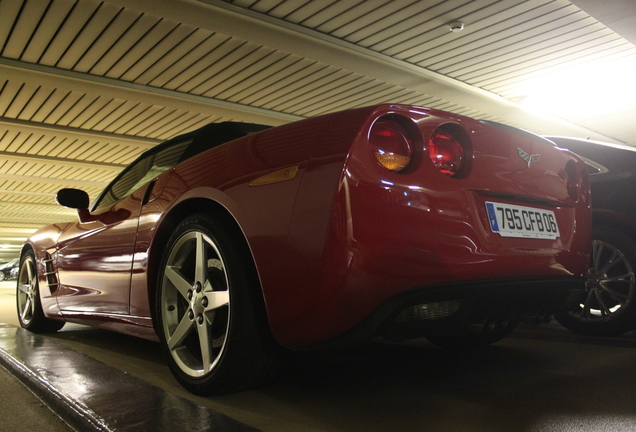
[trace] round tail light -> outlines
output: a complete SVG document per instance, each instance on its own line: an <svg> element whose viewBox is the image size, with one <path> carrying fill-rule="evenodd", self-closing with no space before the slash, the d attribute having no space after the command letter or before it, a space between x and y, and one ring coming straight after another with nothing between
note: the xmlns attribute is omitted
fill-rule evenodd
<svg viewBox="0 0 636 432"><path fill-rule="evenodd" d="M413 157L413 141L406 129L398 122L391 118L385 118L375 122L370 131L369 138L369 142L372 152L379 163L385 168L394 172L399 172L405 169L410 163Z"/></svg>
<svg viewBox="0 0 636 432"><path fill-rule="evenodd" d="M567 162L565 169L566 179L566 187L568 195L575 201L579 200L578 199L579 193L579 177L577 173L576 164L573 160Z"/></svg>
<svg viewBox="0 0 636 432"><path fill-rule="evenodd" d="M443 128L435 131L428 142L428 147L429 155L435 167L448 177L453 177L460 173L463 167L465 160L465 149L462 144L462 140L458 133L449 128Z"/></svg>

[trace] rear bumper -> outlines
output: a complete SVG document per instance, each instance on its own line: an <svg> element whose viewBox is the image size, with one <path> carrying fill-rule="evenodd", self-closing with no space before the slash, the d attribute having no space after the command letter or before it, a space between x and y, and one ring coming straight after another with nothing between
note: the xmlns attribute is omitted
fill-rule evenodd
<svg viewBox="0 0 636 432"><path fill-rule="evenodd" d="M522 286L532 287L536 281L581 281L586 271L591 243L591 213L587 183L583 181L584 164L570 154L539 143L528 143L513 134L497 133L479 124L466 124L466 130L476 130L473 139L473 161L467 174L449 179L433 166L427 153L426 138L445 119L424 115L413 120L421 132L412 164L404 173L393 173L380 166L369 149L366 131L371 127L371 117L354 142L344 164L316 158L304 173L298 196L312 201L312 206L296 204L291 224L288 247L282 249L281 272L285 277L262 284L272 333L282 346L296 348L326 343L367 322L375 323L366 335L375 335L391 313L399 314L398 307L385 306L420 292L427 296L446 291L486 289L514 290ZM485 202L528 207L553 212L560 234L555 238L527 238L504 236L492 231ZM534 154L542 153L541 163L530 167L517 155L521 147ZM469 301L465 300L456 316L466 312ZM385 330L391 337L399 337L397 329ZM537 294L529 289L528 302ZM554 282L548 289L562 290ZM472 296L455 292L455 298ZM580 185L570 184L577 179L581 180ZM439 309L450 305L435 305ZM574 170L582 176L571 175Z"/></svg>
<svg viewBox="0 0 636 432"><path fill-rule="evenodd" d="M549 277L547 278L518 278L477 281L445 284L415 288L394 297L384 303L359 324L345 333L326 342L310 346L304 349L332 347L348 345L379 336L392 340L403 340L445 334L494 314L516 317L522 322L541 323L549 322L557 312L564 310L580 299L584 291L584 279L577 277Z"/></svg>

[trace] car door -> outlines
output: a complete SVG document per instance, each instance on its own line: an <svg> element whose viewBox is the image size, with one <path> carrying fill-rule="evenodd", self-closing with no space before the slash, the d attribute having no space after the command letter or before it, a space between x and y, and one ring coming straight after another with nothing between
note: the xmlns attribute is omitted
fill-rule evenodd
<svg viewBox="0 0 636 432"><path fill-rule="evenodd" d="M59 238L56 258L60 287L57 293L58 304L62 312L101 313L106 314L129 314L129 304L131 273L139 217L146 193L153 184L153 179L176 164L190 141L182 141L161 146L154 151L145 154L132 164L113 181L100 196L89 217L71 224Z"/></svg>

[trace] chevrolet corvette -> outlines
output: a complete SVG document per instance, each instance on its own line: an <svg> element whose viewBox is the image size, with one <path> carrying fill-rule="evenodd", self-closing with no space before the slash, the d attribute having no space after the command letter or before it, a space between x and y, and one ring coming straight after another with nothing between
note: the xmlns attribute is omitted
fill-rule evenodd
<svg viewBox="0 0 636 432"><path fill-rule="evenodd" d="M77 210L78 220L46 226L32 235L22 249L17 289L17 309L21 326L33 332L56 332L67 322L81 323L159 341L175 378L195 394L215 394L251 388L269 382L283 352L344 345L375 337L399 340L424 337L443 347L472 348L493 343L507 336L521 319L541 324L580 299L591 246L591 204L588 171L580 158L535 135L509 126L421 107L387 104L320 116L273 128L234 122L213 124L170 140L144 153L111 182L91 205L87 192L69 188L57 193L57 203Z"/></svg>

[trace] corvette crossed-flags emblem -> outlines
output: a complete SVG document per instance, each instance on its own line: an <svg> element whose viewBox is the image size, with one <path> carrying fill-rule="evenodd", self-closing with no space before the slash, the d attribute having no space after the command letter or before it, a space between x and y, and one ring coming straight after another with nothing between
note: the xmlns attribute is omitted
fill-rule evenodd
<svg viewBox="0 0 636 432"><path fill-rule="evenodd" d="M520 148L518 148L518 151L519 157L527 163L528 168L530 168L531 163L538 161L540 157L540 154L535 154L531 155L526 152Z"/></svg>

